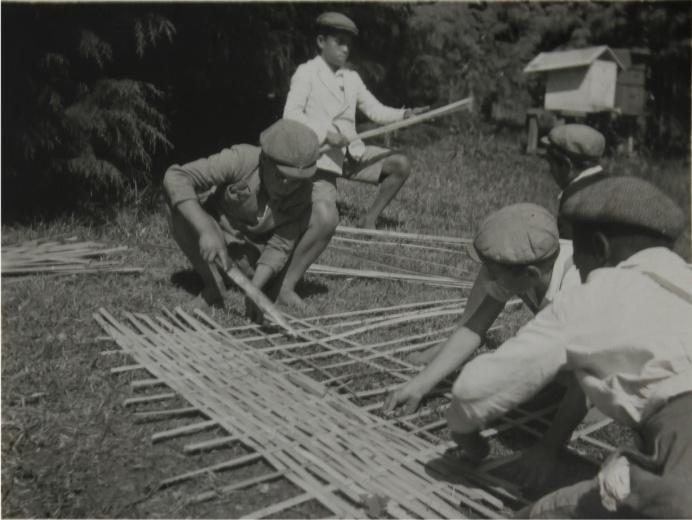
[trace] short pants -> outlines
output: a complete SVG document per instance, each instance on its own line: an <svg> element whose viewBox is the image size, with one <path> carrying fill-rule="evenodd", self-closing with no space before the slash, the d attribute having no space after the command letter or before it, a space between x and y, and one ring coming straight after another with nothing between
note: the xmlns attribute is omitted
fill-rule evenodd
<svg viewBox="0 0 692 520"><path fill-rule="evenodd" d="M318 170L313 179L312 202L319 200L335 203L337 197L336 182L337 178L343 178L352 181L374 184L380 184L382 169L385 159L399 152L390 149L376 146L366 146L363 156L357 160L348 157L344 160L342 176L325 170Z"/></svg>

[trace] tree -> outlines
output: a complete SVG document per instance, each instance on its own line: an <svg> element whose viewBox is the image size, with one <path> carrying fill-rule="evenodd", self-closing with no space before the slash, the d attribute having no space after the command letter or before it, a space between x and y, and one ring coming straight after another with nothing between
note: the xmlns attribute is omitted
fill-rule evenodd
<svg viewBox="0 0 692 520"><path fill-rule="evenodd" d="M105 18L99 6L68 6L5 5L2 13L13 22L3 27L3 68L6 73L3 85L3 202L8 209L29 204L60 205L56 192L68 204L73 197L109 193L130 182L147 181L154 154L172 146L166 135L167 123L158 106L164 93L150 83L128 76L134 62L141 58L163 39L170 41L174 33L172 24L161 16L138 9L120 10Z"/></svg>

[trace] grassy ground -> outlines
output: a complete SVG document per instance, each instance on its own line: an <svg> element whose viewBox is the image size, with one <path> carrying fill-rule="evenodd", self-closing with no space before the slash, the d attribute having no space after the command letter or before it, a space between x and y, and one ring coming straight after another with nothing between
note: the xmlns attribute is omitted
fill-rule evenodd
<svg viewBox="0 0 692 520"><path fill-rule="evenodd" d="M118 316L128 310L155 314L162 305L169 308L191 301L200 288L198 279L189 271L183 256L172 248L160 202L153 208L133 207L94 221L67 218L28 225L2 225L2 244L61 234L131 246L125 257L127 265L145 267L142 276L100 275L57 277L36 276L22 281L2 280L2 515L6 517L218 517L239 516L266 504L266 492L276 496L292 490L271 485L254 493L238 493L200 507L184 506L185 489L154 490L161 479L217 459L223 454L212 452L197 456L182 456L179 441L151 445L150 434L176 424L136 424L120 403L131 394L128 384L131 376L112 376L108 370L116 361L98 353L110 345L96 339L102 333L90 315L101 306ZM407 148L416 172L386 213L381 225L406 231L468 237L486 213L512 202L533 201L555 210L557 190L540 158L521 155L516 140L479 133L448 136L426 143L424 133L402 135L401 146ZM459 296L458 291L394 282L309 277L299 289L313 307L324 313ZM617 161L612 168L648 177L672 195L684 209L690 207L689 164L671 162L652 164L641 161ZM373 195L371 187L347 183L340 185L340 206L343 224L351 224ZM225 325L242 323L241 295L235 293L228 311L214 311L212 316ZM504 336L529 316L524 310L506 316ZM474 269L461 259L446 259L448 273ZM295 516L320 515L317 509L288 511ZM332 250L322 262L340 262L342 255ZM689 252L689 220L687 235L677 248ZM258 468L248 467L248 476Z"/></svg>

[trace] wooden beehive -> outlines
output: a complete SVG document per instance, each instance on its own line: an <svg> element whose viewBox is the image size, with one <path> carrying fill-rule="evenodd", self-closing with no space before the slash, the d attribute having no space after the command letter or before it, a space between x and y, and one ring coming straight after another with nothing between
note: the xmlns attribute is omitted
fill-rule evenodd
<svg viewBox="0 0 692 520"><path fill-rule="evenodd" d="M615 109L616 90L618 70L624 67L613 51L606 46L599 46L573 50L542 53L535 57L524 69L524 73L543 73L547 75L544 109L554 111L564 111L580 113L591 113Z"/></svg>

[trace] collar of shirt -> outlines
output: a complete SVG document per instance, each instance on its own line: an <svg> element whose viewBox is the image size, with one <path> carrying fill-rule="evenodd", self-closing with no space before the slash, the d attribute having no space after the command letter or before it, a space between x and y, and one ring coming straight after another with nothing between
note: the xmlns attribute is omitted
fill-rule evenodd
<svg viewBox="0 0 692 520"><path fill-rule="evenodd" d="M340 76L342 79L346 69L341 67L335 71L331 68L321 55L316 56L316 60L320 67L323 71L335 76L335 77L339 78Z"/></svg>
<svg viewBox="0 0 692 520"><path fill-rule="evenodd" d="M578 181L585 179L595 174L602 172L603 170L602 166L598 165L587 169L581 172L573 179L569 182L568 186L572 185ZM564 192L564 190L557 195L557 200L561 202Z"/></svg>
<svg viewBox="0 0 692 520"><path fill-rule="evenodd" d="M602 166L598 165L593 167L592 167L582 171L572 180L571 180L569 184L572 184L578 181L586 178L594 174L602 172L603 170Z"/></svg>
<svg viewBox="0 0 692 520"><path fill-rule="evenodd" d="M679 268L685 265L692 270L692 266L688 265L679 255L664 247L654 247L645 249L634 254L627 259L619 263L615 268L635 269L640 271L647 270L659 271L669 266L673 268ZM609 269L613 269L613 267L604 267L593 270L587 277L587 283L598 277L603 273Z"/></svg>

